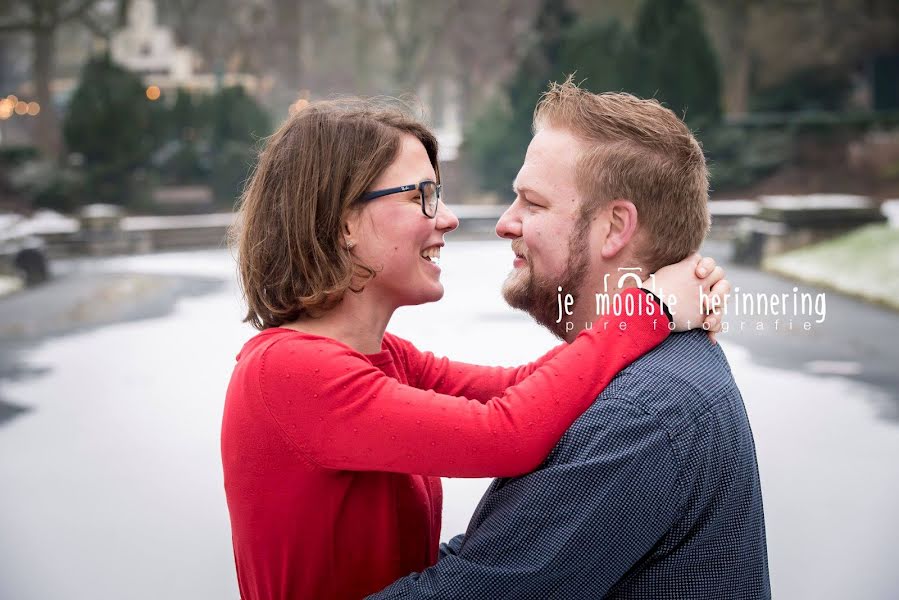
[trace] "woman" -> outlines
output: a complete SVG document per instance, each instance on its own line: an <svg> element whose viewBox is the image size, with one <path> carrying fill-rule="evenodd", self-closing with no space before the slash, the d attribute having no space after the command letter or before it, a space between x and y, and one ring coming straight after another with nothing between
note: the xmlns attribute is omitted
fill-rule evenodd
<svg viewBox="0 0 899 600"><path fill-rule="evenodd" d="M358 598L380 589L409 572L424 569L436 560L441 512L440 476L518 476L537 468L569 426L620 369L667 337L668 326L653 327L653 320L667 319L642 289L624 291L655 310L654 314L599 319L595 327L531 364L516 368L479 367L440 359L385 331L397 307L436 301L444 294L434 257L458 221L440 201L436 139L423 126L395 108L348 101L316 103L295 114L270 138L242 200L239 240L239 274L249 308L246 320L262 331L243 346L228 389L222 431L222 455L241 598ZM656 283L682 298L693 297L702 282L707 290L715 280L699 281L693 273L695 260L659 270ZM616 329L619 319L628 322L626 335ZM583 371L583 364L598 365L591 373ZM701 320L700 315L683 314L683 319Z"/></svg>

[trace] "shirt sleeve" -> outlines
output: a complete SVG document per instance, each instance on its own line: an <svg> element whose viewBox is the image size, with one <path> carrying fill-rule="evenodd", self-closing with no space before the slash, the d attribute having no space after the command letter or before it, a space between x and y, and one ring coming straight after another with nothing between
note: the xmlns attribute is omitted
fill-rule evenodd
<svg viewBox="0 0 899 600"><path fill-rule="evenodd" d="M364 356L341 344L286 338L271 345L263 355L259 378L261 398L284 435L307 459L324 468L364 471L370 470L456 477L515 476L531 471L541 463L566 430L622 368L661 342L668 334L667 318L641 312L627 316L602 318L524 380L484 403L405 385L373 366ZM643 294L637 289L624 292Z"/></svg>
<svg viewBox="0 0 899 600"><path fill-rule="evenodd" d="M407 371L415 381L414 386L426 390L433 390L439 393L465 397L482 402L503 394L506 389L521 382L566 347L565 343L558 345L534 361L520 366L508 367L477 365L436 356L428 351L421 351L410 342L396 336L392 336L393 340L401 346Z"/></svg>
<svg viewBox="0 0 899 600"><path fill-rule="evenodd" d="M602 400L562 440L545 467L519 479L494 482L462 542L454 539L438 563L422 572L411 574L371 597L377 599L492 598L526 599L603 597L652 549L680 516L682 499L677 465L667 433L653 417L624 401Z"/></svg>

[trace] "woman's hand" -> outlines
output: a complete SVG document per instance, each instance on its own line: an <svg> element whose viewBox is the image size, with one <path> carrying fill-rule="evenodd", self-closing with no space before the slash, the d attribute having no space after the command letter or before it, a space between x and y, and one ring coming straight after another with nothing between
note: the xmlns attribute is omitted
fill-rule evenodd
<svg viewBox="0 0 899 600"><path fill-rule="evenodd" d="M700 327L708 331L713 342L715 341L714 334L721 330L721 318L726 299L731 290L731 283L724 278L724 270L711 258L693 254L678 263L664 267L643 283L642 287L652 292L663 300L673 317L676 331L683 331Z"/></svg>

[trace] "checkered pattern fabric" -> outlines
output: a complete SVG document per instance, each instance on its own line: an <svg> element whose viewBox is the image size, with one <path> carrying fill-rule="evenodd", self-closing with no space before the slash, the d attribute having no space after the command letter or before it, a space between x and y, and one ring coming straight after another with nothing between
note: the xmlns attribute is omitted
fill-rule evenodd
<svg viewBox="0 0 899 600"><path fill-rule="evenodd" d="M465 534L442 546L439 562L423 572L410 575L370 598L539 599L729 600L770 598L764 517L754 442L743 403L723 352L700 331L674 335L619 374L586 413L575 422L540 468L525 477L495 480L480 503Z"/></svg>

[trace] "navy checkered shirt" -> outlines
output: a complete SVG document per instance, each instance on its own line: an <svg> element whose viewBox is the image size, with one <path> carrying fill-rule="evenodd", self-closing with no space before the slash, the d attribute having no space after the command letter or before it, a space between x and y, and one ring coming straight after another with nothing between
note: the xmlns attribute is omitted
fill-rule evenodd
<svg viewBox="0 0 899 600"><path fill-rule="evenodd" d="M664 343L622 371L584 414L569 429L541 467L524 477L495 480L481 501L466 533L441 546L440 560L422 573L413 573L369 598L540 599L615 599L678 600L701 599L727 600L771 598L762 499L753 437L741 396L720 346L712 345L702 331L671 335Z"/></svg>

